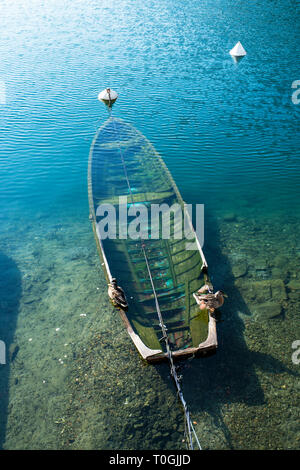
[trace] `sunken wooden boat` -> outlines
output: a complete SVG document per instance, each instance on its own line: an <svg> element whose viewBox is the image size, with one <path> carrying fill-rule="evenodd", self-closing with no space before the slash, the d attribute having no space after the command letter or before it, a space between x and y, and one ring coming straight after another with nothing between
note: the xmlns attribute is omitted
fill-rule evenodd
<svg viewBox="0 0 300 470"><path fill-rule="evenodd" d="M90 216L101 261L108 284L115 277L124 291L128 302L128 308L119 310L128 332L142 358L150 362L156 362L167 359L164 343L161 339L162 334L157 313L154 294L141 244L146 252L160 310L167 329L173 357L179 359L193 355L204 355L214 352L217 347L216 322L206 309L200 310L193 295L207 280L207 263L197 236L192 226L191 219L187 216L190 233L185 230L181 239L175 236L181 223L175 216L171 217L171 237L165 240L159 227L159 237L151 239L150 231L141 239L124 238L124 226L118 224L120 213L120 201L127 201L127 208L141 204L146 207L156 204L179 205L184 212L184 203L177 187L165 164L150 142L136 129L122 120L110 117L97 132L90 149L88 172L88 181ZM116 236L109 238L100 234L99 223L103 217L99 216L97 210L105 204L114 208L116 215ZM194 243L195 250L186 250L186 243Z"/></svg>

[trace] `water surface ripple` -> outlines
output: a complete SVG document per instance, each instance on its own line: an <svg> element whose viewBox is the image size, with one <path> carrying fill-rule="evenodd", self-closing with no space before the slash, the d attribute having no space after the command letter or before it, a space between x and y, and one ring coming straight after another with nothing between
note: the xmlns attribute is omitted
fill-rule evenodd
<svg viewBox="0 0 300 470"><path fill-rule="evenodd" d="M193 361L185 371L185 392L204 448L299 448L299 392L297 385L299 369L291 362L292 342L300 338L298 314L300 282L299 141L299 105L292 104L292 81L300 79L297 58L300 52L299 3L293 0L201 0L153 0L146 2L139 0L9 1L1 1L0 82L5 84L5 104L0 98L0 203L1 296L0 339L7 341L9 364L0 366L1 405L0 412L0 443L6 448L68 448L153 449L182 448L182 419L166 367L143 367L117 315L106 300L106 288L88 218L87 187L87 165L89 149L97 127L108 117L105 107L97 101L97 92L109 85L120 94L113 113L137 128L152 142L168 166L186 202L205 204L205 248L215 286L226 289L229 295L219 327L219 353L206 361ZM237 65L227 52L240 40L249 54Z"/></svg>

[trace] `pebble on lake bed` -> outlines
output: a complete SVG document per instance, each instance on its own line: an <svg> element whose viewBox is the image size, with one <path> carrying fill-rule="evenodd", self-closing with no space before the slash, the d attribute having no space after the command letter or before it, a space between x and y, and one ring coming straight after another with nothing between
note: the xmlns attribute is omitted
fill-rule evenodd
<svg viewBox="0 0 300 470"><path fill-rule="evenodd" d="M237 217L235 213L229 212L231 213L228 213L223 216L223 220L226 222L233 222L237 220Z"/></svg>

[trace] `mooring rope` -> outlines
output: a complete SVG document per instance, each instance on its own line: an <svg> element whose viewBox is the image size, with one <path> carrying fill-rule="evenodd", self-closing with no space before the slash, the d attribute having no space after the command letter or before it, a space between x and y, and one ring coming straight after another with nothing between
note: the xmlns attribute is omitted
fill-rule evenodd
<svg viewBox="0 0 300 470"><path fill-rule="evenodd" d="M193 438L194 437L199 450L202 450L199 440L190 417L190 415L180 384L181 379L178 375L174 363L171 349L170 348L169 338L167 332L167 328L164 323L159 304L148 259L145 248L145 244L140 232L140 238L141 246L147 269L153 293L160 326L162 331L162 337L160 341L164 340L168 359L169 360L171 375L172 376L177 390L178 396L182 404L185 418L185 436L188 450L189 449L194 451ZM110 113L111 118L113 123L116 136L118 135L119 150L122 162L124 172L133 207L135 205L132 191L129 180L126 166L120 142L120 135L116 127L114 119Z"/></svg>

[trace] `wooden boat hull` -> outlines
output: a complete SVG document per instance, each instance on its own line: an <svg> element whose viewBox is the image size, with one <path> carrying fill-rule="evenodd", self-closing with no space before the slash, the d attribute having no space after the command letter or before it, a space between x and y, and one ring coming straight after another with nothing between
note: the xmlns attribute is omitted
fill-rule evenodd
<svg viewBox="0 0 300 470"><path fill-rule="evenodd" d="M121 239L120 213L119 198L127 197L129 207L140 204L149 207L153 204L177 204L184 211L184 204L178 189L168 169L149 141L139 132L121 119L109 118L96 134L91 147L89 159L88 178L90 216L101 261L108 283L114 276L125 292L128 302L128 310L119 310L127 330L142 358L151 363L167 359L164 344L160 341L161 333L151 284L141 246L143 242L146 251L160 309L170 338L173 357L177 358L214 352L217 347L216 321L207 310L199 310L192 294L204 284L204 275L207 271L207 264L199 242L190 222L189 240L185 238L177 239L174 234L181 226L175 222L175 215L172 223L173 237L152 239L150 235L142 239ZM97 215L97 209L103 204L109 204L116 209L118 230L114 239L106 238L100 233L99 222L102 218ZM196 250L185 250L187 241L194 241Z"/></svg>

